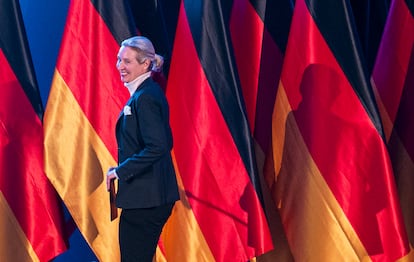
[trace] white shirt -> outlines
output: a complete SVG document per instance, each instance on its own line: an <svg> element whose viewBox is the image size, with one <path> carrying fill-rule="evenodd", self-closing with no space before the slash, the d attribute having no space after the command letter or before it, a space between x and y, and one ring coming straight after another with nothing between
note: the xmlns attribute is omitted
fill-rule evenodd
<svg viewBox="0 0 414 262"><path fill-rule="evenodd" d="M145 80L151 76L151 71L149 71L137 77L137 78L130 82L126 83L124 83L125 87L127 87L128 90L130 94L131 97L141 83Z"/></svg>

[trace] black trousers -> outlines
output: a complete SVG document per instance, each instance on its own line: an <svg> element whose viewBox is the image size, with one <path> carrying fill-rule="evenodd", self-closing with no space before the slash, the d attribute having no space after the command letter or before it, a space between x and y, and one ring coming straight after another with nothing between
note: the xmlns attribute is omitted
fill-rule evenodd
<svg viewBox="0 0 414 262"><path fill-rule="evenodd" d="M158 207L137 209L123 209L120 216L119 233L119 239L121 258L121 262L151 262L155 253L159 238L163 227L171 214L174 204L169 204Z"/></svg>

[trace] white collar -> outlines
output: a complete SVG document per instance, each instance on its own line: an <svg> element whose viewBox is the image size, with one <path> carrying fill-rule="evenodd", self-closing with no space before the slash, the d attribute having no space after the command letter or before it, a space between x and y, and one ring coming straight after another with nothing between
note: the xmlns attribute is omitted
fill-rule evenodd
<svg viewBox="0 0 414 262"><path fill-rule="evenodd" d="M124 86L127 87L128 90L130 94L131 97L133 94L139 86L143 82L148 78L151 76L151 71L149 71L137 77L137 78L130 82L126 83L124 83Z"/></svg>

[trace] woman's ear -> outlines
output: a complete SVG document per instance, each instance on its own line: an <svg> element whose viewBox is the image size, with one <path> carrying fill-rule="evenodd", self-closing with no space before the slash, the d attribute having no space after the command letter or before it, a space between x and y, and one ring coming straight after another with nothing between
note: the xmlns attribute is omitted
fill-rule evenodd
<svg viewBox="0 0 414 262"><path fill-rule="evenodd" d="M145 59L144 63L147 70L148 68L149 70L149 67L151 64L149 59Z"/></svg>

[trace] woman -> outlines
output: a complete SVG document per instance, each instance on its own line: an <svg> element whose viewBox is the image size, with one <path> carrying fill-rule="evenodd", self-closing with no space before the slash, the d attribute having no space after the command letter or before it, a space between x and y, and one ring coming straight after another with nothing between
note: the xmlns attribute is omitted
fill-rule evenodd
<svg viewBox="0 0 414 262"><path fill-rule="evenodd" d="M116 197L116 206L122 209L119 226L119 238L121 261L152 261L162 229L171 213L175 202L179 199L178 188L171 156L171 151L173 144L171 129L169 123L169 109L167 101L161 88L151 77L151 72L160 70L163 64L163 58L156 54L153 46L150 40L142 36L136 36L123 41L118 53L117 66L122 81L130 93L130 97L122 111L116 125L116 137L118 145L118 166L110 168L107 174L107 185L108 191L111 179L118 179L118 191Z"/></svg>

